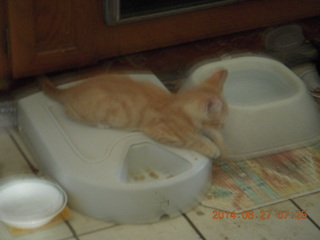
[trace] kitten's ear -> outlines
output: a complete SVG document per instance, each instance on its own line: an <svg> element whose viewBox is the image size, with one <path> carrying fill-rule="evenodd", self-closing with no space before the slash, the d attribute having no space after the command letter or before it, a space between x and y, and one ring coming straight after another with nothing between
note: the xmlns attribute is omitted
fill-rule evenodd
<svg viewBox="0 0 320 240"><path fill-rule="evenodd" d="M222 110L223 102L218 98L214 96L214 97L209 98L205 100L205 110L207 113L212 112L220 112Z"/></svg>
<svg viewBox="0 0 320 240"><path fill-rule="evenodd" d="M223 86L227 77L228 73L226 69L225 71L224 69L213 74L205 83L205 84L209 84L210 86L214 86L218 91L222 91L223 90Z"/></svg>

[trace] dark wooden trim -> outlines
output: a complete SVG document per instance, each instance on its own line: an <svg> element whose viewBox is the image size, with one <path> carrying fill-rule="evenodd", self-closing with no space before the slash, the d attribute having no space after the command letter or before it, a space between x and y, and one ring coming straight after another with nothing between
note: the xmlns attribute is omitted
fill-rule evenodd
<svg viewBox="0 0 320 240"><path fill-rule="evenodd" d="M7 37L8 33L7 22L7 6L6 1L0 1L0 91L5 90L9 88L10 82L9 58L8 40Z"/></svg>
<svg viewBox="0 0 320 240"><path fill-rule="evenodd" d="M11 47L12 71L14 78L18 78L71 68L75 68L95 63L99 60L111 57L193 41L272 25L320 15L320 0L250 0L240 3L171 16L116 26L105 25L102 8L102 0L52 0L48 1L36 0L7 0Z"/></svg>

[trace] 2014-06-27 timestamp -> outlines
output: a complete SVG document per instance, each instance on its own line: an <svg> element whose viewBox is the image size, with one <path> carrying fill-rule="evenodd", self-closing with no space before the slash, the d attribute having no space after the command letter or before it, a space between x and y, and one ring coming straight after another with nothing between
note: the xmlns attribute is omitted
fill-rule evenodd
<svg viewBox="0 0 320 240"><path fill-rule="evenodd" d="M248 211L243 211L239 213L235 211L233 211L216 210L212 211L213 214L212 219L269 219L273 216L274 216L279 219L307 219L308 217L307 211L299 210L295 211L283 210L276 211L262 210L256 211L252 210Z"/></svg>

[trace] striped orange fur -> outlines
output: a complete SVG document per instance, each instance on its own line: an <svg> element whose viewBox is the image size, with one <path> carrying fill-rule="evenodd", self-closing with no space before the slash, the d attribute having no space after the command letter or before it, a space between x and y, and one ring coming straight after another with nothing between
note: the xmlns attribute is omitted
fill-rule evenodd
<svg viewBox="0 0 320 240"><path fill-rule="evenodd" d="M215 73L208 79L197 86L189 90L175 94L160 88L150 83L135 81L126 76L120 75L108 75L95 77L82 82L75 86L65 89L56 88L49 80L42 80L42 86L43 90L47 96L61 103L65 108L67 114L72 118L87 124L98 126L106 126L114 128L141 131L155 140L162 143L194 150L210 158L215 158L219 156L223 147L223 141L221 136L219 130L223 125L224 118L227 112L227 105L222 97L223 85L227 76L227 71L222 70Z"/></svg>

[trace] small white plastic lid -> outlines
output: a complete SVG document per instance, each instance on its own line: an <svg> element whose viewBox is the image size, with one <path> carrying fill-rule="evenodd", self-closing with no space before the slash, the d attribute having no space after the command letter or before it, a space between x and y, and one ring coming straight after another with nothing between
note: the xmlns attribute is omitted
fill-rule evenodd
<svg viewBox="0 0 320 240"><path fill-rule="evenodd" d="M314 97L320 97L320 77L316 69L315 68L313 69L307 70L307 71L303 73L299 76L305 83L307 87L311 93Z"/></svg>
<svg viewBox="0 0 320 240"><path fill-rule="evenodd" d="M17 178L16 180L12 179L10 181L6 181L0 185L0 220L12 226L20 228L33 228L41 226L47 223L62 211L66 205L67 201L67 196L63 189L56 184L48 180L31 177L32 178Z"/></svg>
<svg viewBox="0 0 320 240"><path fill-rule="evenodd" d="M281 27L280 27L273 30L268 33L265 39L265 46L267 50L276 51L285 51L297 48L301 46L304 40L304 37L302 28L298 25L286 25Z"/></svg>

